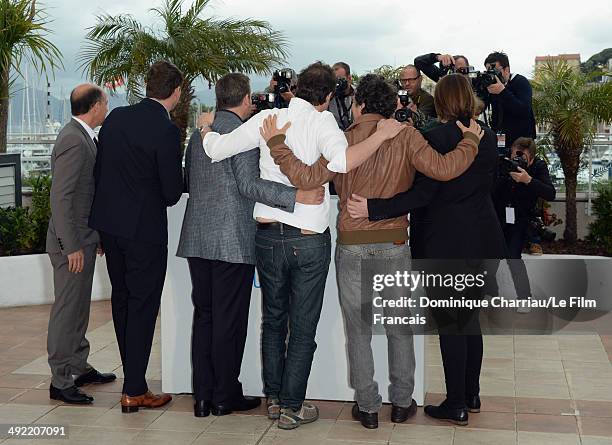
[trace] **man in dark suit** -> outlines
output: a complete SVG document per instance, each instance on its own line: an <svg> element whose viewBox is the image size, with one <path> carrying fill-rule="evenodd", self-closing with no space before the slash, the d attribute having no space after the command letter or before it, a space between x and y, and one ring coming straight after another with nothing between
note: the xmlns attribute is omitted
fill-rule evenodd
<svg viewBox="0 0 612 445"><path fill-rule="evenodd" d="M167 404L172 396L165 394L155 395L150 392L145 379L167 266L167 207L177 203L183 190L181 137L178 127L171 121L169 112L177 105L180 98L183 75L173 64L160 60L151 66L146 77L146 98L136 105L117 108L111 112L100 132L100 144L96 164L96 189L89 226L99 231L107 257L108 270L112 286L112 313L124 371L123 395L121 401L123 412L137 412L139 407L155 408Z"/></svg>
<svg viewBox="0 0 612 445"><path fill-rule="evenodd" d="M97 250L100 254L98 233L88 227L87 221L94 193L94 169L97 147L96 135L93 129L102 124L108 111L108 97L98 86L85 84L76 87L70 95L72 118L59 133L51 155L51 169L53 178L50 196L51 216L47 233L46 248L53 266L55 299L51 310L47 339L48 359L52 374L49 398L73 404L91 404L94 398L81 392L78 387L91 383L109 383L117 377L113 374L102 374L87 363L90 347L85 335L88 327L92 285Z"/></svg>
<svg viewBox="0 0 612 445"><path fill-rule="evenodd" d="M516 139L520 137L536 138L535 118L532 107L532 88L529 82L523 75L510 73L508 56L502 52L493 52L487 56L484 63L487 69L497 69L500 73L495 84L487 87L492 107L491 124L492 130L505 134L505 147L508 152Z"/></svg>
<svg viewBox="0 0 612 445"><path fill-rule="evenodd" d="M239 377L247 333L249 307L254 277L256 220L252 217L255 201L293 213L296 202L315 205L323 202L324 188L306 192L277 182L261 179L259 166L260 150L251 150L216 163L204 152L200 131L192 134L185 158L186 175L189 183L189 195L177 255L187 259L192 281L192 298L194 309L192 344L193 388L195 401L194 415L201 418L211 414L218 416L256 408L261 402L259 398L244 397ZM216 82L215 89L217 110L212 128L222 134L229 133L249 118L252 112L249 78L243 74L232 73L224 76Z"/></svg>

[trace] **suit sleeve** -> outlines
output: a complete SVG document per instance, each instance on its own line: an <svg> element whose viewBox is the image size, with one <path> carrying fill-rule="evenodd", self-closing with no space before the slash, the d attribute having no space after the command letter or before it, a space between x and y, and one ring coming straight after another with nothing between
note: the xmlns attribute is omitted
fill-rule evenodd
<svg viewBox="0 0 612 445"><path fill-rule="evenodd" d="M312 165L308 165L298 159L285 143L285 139L283 135L277 135L269 140L270 153L277 165L279 165L281 171L290 181L296 188L303 190L312 190L325 184L332 181L336 173L331 171L327 167L329 161L322 156Z"/></svg>
<svg viewBox="0 0 612 445"><path fill-rule="evenodd" d="M503 106L504 114L511 114L517 116L523 116L530 112L532 105L532 88L528 80L521 75L512 81L512 90L506 86L499 95L499 101Z"/></svg>
<svg viewBox="0 0 612 445"><path fill-rule="evenodd" d="M440 72L439 67L436 66L437 60L437 53L430 53L419 56L414 59L414 65L428 77L436 83L440 78Z"/></svg>
<svg viewBox="0 0 612 445"><path fill-rule="evenodd" d="M236 155L231 158L232 169L237 183L240 194L254 201L289 212L293 212L295 206L295 202L297 189L285 185L277 182L261 179L260 174L259 163L260 155L259 150L253 150Z"/></svg>
<svg viewBox="0 0 612 445"><path fill-rule="evenodd" d="M467 170L474 160L477 154L478 148L478 138L467 132L465 136L453 150L443 155L438 152L430 146L423 136L418 131L414 130L408 141L410 148L410 161L418 171L431 178L441 181L448 181L459 176Z"/></svg>
<svg viewBox="0 0 612 445"><path fill-rule="evenodd" d="M547 201L553 201L556 196L556 191L552 183L547 166L543 162L539 162L536 171L536 173L532 178L527 187L530 191L539 197Z"/></svg>
<svg viewBox="0 0 612 445"><path fill-rule="evenodd" d="M407 191L399 193L391 198L384 199L380 198L368 199L367 201L369 217L369 221L376 221L386 219L394 218L406 215L413 210L428 205L434 197L439 186L439 182L418 173L412 188Z"/></svg>
<svg viewBox="0 0 612 445"><path fill-rule="evenodd" d="M60 250L63 255L68 255L82 248L77 233L73 202L79 177L85 161L83 143L78 137L71 137L66 140L64 147L57 147L53 175L50 196L50 203L53 222Z"/></svg>
<svg viewBox="0 0 612 445"><path fill-rule="evenodd" d="M173 124L165 133L161 140L156 152L159 177L161 185L162 195L167 206L172 206L176 204L180 198L183 190L182 159L181 141L179 129Z"/></svg>

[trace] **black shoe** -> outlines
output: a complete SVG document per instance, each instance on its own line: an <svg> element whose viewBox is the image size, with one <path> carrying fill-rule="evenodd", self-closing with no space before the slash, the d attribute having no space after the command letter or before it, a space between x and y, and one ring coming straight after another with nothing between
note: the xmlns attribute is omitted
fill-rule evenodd
<svg viewBox="0 0 612 445"><path fill-rule="evenodd" d="M360 411L357 403L354 403L352 410L352 417L356 420L361 422L362 426L368 429L374 429L378 428L378 413L369 413Z"/></svg>
<svg viewBox="0 0 612 445"><path fill-rule="evenodd" d="M210 412L215 416L223 416L228 415L233 413L232 406L228 404L219 404L211 403L210 408Z"/></svg>
<svg viewBox="0 0 612 445"><path fill-rule="evenodd" d="M197 417L206 417L210 415L211 409L211 405L210 401L204 400L196 400L195 404L194 405L194 416Z"/></svg>
<svg viewBox="0 0 612 445"><path fill-rule="evenodd" d="M243 396L237 400L233 401L231 405L233 411L246 411L254 409L261 405L261 399L257 397L247 397Z"/></svg>
<svg viewBox="0 0 612 445"><path fill-rule="evenodd" d="M467 408L459 408L455 409L451 408L447 408L443 403L438 406L431 405L425 406L424 410L425 414L431 417L436 419L443 420L462 426L466 426L468 423L468 412Z"/></svg>
<svg viewBox="0 0 612 445"><path fill-rule="evenodd" d="M71 404L90 404L94 401L93 397L87 395L83 393L75 386L70 387L62 390L50 385L50 398L54 400L60 400L66 403Z"/></svg>
<svg viewBox="0 0 612 445"><path fill-rule="evenodd" d="M109 383L116 380L116 375L112 373L101 373L93 368L92 370L85 374L76 378L74 382L76 387L80 387L87 384L93 383L98 384L102 384Z"/></svg>
<svg viewBox="0 0 612 445"><path fill-rule="evenodd" d="M474 396L468 396L466 400L466 404L469 412L474 413L480 413L481 403L480 399L478 395Z"/></svg>
<svg viewBox="0 0 612 445"><path fill-rule="evenodd" d="M410 407L407 408L394 405L392 406L391 417L391 421L394 423L402 423L406 421L410 417L414 416L417 411L417 405L415 400L413 399L411 403Z"/></svg>

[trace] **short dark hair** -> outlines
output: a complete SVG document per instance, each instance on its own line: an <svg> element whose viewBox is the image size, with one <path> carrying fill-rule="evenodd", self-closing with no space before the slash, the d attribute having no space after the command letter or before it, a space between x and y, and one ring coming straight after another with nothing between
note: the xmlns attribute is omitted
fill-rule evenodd
<svg viewBox="0 0 612 445"><path fill-rule="evenodd" d="M335 70L336 68L340 68L344 69L345 72L348 79L351 75L351 72L350 67L347 63L343 62L337 62L331 67Z"/></svg>
<svg viewBox="0 0 612 445"><path fill-rule="evenodd" d="M173 64L165 60L160 60L151 65L147 73L145 81L146 85L146 97L162 100L166 99L171 96L175 89L181 85L184 79L182 72Z"/></svg>
<svg viewBox="0 0 612 445"><path fill-rule="evenodd" d="M385 80L382 76L374 74L367 74L360 80L355 93L355 100L358 105L365 104L362 114L379 114L386 118L390 118L394 113L397 107L397 89L391 84Z"/></svg>
<svg viewBox="0 0 612 445"><path fill-rule="evenodd" d="M519 137L512 143L512 148L517 148L521 151L530 153L533 159L536 155L536 146L535 142L532 138L524 137Z"/></svg>
<svg viewBox="0 0 612 445"><path fill-rule="evenodd" d="M434 103L437 114L439 118L444 120L463 119L469 120L474 117L476 104L475 97L470 83L466 76L454 73L445 76L440 79L436 85L434 93Z"/></svg>
<svg viewBox="0 0 612 445"><path fill-rule="evenodd" d="M215 85L216 103L216 109L226 109L235 107L240 105L244 97L250 93L250 87L249 78L245 75L241 73L231 73L225 75L218 80Z"/></svg>
<svg viewBox="0 0 612 445"><path fill-rule="evenodd" d="M460 58L464 59L467 66L469 66L469 62L466 56L462 55L456 55L452 57L455 61Z"/></svg>
<svg viewBox="0 0 612 445"><path fill-rule="evenodd" d="M509 66L509 60L507 54L506 54L502 52L493 52L488 55L484 62L484 65L490 64L494 64L497 62L499 62L502 68L510 67Z"/></svg>
<svg viewBox="0 0 612 445"><path fill-rule="evenodd" d="M335 90L337 80L333 69L328 65L319 61L310 65L300 72L297 84L296 97L300 98L310 103L315 106L325 103L327 96Z"/></svg>
<svg viewBox="0 0 612 445"><path fill-rule="evenodd" d="M70 95L71 113L74 116L84 115L92 109L95 104L104 100L104 92L99 88L93 85L83 91L77 91L78 87L72 90Z"/></svg>

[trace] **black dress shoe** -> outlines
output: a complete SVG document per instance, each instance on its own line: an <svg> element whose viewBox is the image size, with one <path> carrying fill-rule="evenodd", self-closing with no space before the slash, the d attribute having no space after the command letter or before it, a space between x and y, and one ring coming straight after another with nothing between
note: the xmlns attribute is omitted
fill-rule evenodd
<svg viewBox="0 0 612 445"><path fill-rule="evenodd" d="M195 404L194 405L194 416L197 417L206 417L210 415L211 409L211 405L210 401L204 400L196 400Z"/></svg>
<svg viewBox="0 0 612 445"><path fill-rule="evenodd" d="M80 387L87 384L93 383L98 384L102 384L109 383L116 380L116 375L112 373L101 373L93 368L92 370L85 374L76 378L74 382L76 387Z"/></svg>
<svg viewBox="0 0 612 445"><path fill-rule="evenodd" d="M362 426L368 429L374 429L378 428L378 413L369 413L359 410L358 403L354 403L352 410L352 417L356 420L361 422Z"/></svg>
<svg viewBox="0 0 612 445"><path fill-rule="evenodd" d="M50 398L54 400L60 400L66 403L71 404L92 404L94 398L83 393L75 386L70 387L62 390L50 385Z"/></svg>
<svg viewBox="0 0 612 445"><path fill-rule="evenodd" d="M410 417L414 416L417 411L417 405L415 400L413 399L411 403L410 407L402 407L394 405L392 406L391 417L391 421L394 423L401 423L406 421Z"/></svg>
<svg viewBox="0 0 612 445"><path fill-rule="evenodd" d="M254 409L261 405L261 399L257 397L242 396L242 397L232 402L231 406L233 411L246 411Z"/></svg>
<svg viewBox="0 0 612 445"><path fill-rule="evenodd" d="M228 404L219 404L211 403L210 408L210 412L215 416L222 416L231 414L233 412L232 408L233 407Z"/></svg>
<svg viewBox="0 0 612 445"><path fill-rule="evenodd" d="M478 395L474 396L468 396L466 402L467 408L468 406L468 411L472 413L480 413L481 403L480 399Z"/></svg>
<svg viewBox="0 0 612 445"><path fill-rule="evenodd" d="M438 406L431 405L425 406L424 410L425 414L433 418L446 421L462 426L466 426L468 423L468 412L467 408L447 408L444 403Z"/></svg>

